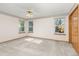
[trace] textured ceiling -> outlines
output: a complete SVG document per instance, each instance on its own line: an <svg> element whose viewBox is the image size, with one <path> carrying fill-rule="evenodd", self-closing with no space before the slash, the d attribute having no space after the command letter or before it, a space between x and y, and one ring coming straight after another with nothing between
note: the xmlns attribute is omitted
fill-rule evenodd
<svg viewBox="0 0 79 59"><path fill-rule="evenodd" d="M26 18L26 16L27 12L26 12L28 8L31 8L33 12L33 18L47 17L50 16L60 16L67 15L73 6L75 4L71 3L0 3L0 12L3 12L13 15L24 18Z"/></svg>

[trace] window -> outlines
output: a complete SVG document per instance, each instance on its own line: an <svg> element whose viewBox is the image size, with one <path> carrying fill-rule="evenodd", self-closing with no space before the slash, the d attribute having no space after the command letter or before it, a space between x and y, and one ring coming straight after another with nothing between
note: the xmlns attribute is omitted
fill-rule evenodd
<svg viewBox="0 0 79 59"><path fill-rule="evenodd" d="M29 33L32 33L33 31L33 21L29 21Z"/></svg>
<svg viewBox="0 0 79 59"><path fill-rule="evenodd" d="M55 33L58 34L64 34L65 31L64 30L65 26L64 28L65 22L64 18L58 18L56 19L55 20Z"/></svg>
<svg viewBox="0 0 79 59"><path fill-rule="evenodd" d="M24 33L25 29L24 31L24 20L19 20L19 33Z"/></svg>

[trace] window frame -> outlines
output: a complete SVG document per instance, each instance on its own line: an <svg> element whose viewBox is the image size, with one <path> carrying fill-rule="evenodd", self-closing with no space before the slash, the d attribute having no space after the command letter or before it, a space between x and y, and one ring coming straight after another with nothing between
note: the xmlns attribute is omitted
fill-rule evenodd
<svg viewBox="0 0 79 59"><path fill-rule="evenodd" d="M33 33L33 21L32 20L28 21L28 33ZM32 28L32 31L30 31L30 28ZM31 24L32 23L32 24ZM31 24L31 25L30 25Z"/></svg>
<svg viewBox="0 0 79 59"><path fill-rule="evenodd" d="M19 34L24 33L25 33L25 21L23 20L19 20ZM23 21L23 25L22 23ZM23 27L23 31L22 29Z"/></svg>
<svg viewBox="0 0 79 59"><path fill-rule="evenodd" d="M55 18L55 34L58 35L66 35L65 31L66 33L65 26L65 17L58 17L60 18ZM56 28L57 24L56 26L56 20L62 20L63 18L64 22L64 26L63 24L64 30L64 32L63 33L57 32L56 33Z"/></svg>

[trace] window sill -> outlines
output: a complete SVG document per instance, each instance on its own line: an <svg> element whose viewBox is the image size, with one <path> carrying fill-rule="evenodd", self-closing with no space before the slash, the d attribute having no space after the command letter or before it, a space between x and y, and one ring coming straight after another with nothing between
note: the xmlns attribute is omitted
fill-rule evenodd
<svg viewBox="0 0 79 59"><path fill-rule="evenodd" d="M32 32L27 32L30 33L34 33Z"/></svg>
<svg viewBox="0 0 79 59"><path fill-rule="evenodd" d="M55 33L55 35L67 35L64 33Z"/></svg>
<svg viewBox="0 0 79 59"><path fill-rule="evenodd" d="M19 32L19 34L26 33L24 32Z"/></svg>

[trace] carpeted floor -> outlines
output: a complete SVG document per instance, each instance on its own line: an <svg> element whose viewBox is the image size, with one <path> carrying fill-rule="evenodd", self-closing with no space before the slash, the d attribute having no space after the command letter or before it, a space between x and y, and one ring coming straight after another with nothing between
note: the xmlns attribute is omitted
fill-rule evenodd
<svg viewBox="0 0 79 59"><path fill-rule="evenodd" d="M34 38L27 37L19 39L11 41L10 41L3 43L0 44L0 55L3 56L76 56L77 54L73 48L72 49L72 45L66 42L61 42L50 40L40 39Z"/></svg>

